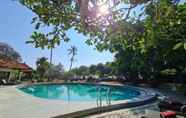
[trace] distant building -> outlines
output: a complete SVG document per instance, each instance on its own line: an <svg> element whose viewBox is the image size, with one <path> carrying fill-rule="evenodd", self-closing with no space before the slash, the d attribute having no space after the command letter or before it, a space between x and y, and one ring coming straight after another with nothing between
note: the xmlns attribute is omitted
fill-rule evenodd
<svg viewBox="0 0 186 118"><path fill-rule="evenodd" d="M11 80L14 75L17 74L18 74L18 77L20 80L23 74L30 76L31 76L32 72L32 68L28 66L28 65L24 63L20 63L16 61L8 60L0 59L0 79L7 79Z"/></svg>

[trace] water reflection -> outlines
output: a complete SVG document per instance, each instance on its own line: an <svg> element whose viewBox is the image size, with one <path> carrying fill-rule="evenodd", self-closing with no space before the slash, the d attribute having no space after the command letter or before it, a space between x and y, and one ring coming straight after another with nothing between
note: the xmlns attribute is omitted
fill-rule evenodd
<svg viewBox="0 0 186 118"><path fill-rule="evenodd" d="M27 87L21 88L21 90L34 96L50 99L60 99L68 101L94 101L96 102L98 106L102 106L102 104L103 102L110 106L111 102L112 101L121 100L130 99L139 95L139 93L138 91L131 88L123 87L110 86L102 85L98 85L80 84L62 84L60 85L56 84L53 84L49 85L38 85Z"/></svg>

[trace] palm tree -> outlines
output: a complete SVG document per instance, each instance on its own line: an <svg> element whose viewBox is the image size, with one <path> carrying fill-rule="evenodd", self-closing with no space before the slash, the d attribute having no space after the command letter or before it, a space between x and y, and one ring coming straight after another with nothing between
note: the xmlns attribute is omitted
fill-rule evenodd
<svg viewBox="0 0 186 118"><path fill-rule="evenodd" d="M41 78L43 79L44 76L49 67L49 62L47 61L48 59L44 57L40 57L42 58L37 59L36 63L37 67L37 71Z"/></svg>
<svg viewBox="0 0 186 118"><path fill-rule="evenodd" d="M77 48L75 46L71 46L70 50L69 48L68 51L68 55L71 56L70 60L71 64L70 62L70 66L69 70L71 70L73 63L75 60L75 55L77 55Z"/></svg>

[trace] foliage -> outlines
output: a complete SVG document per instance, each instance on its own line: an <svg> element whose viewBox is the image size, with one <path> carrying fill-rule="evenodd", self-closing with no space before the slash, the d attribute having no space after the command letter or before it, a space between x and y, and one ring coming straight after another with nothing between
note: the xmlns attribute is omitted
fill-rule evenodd
<svg viewBox="0 0 186 118"><path fill-rule="evenodd" d="M112 74L112 68L107 64L109 63L105 64L100 63L96 65L90 65L89 67L85 66L80 66L79 68L75 68L70 71L71 72L75 75L78 76L96 76L94 75L101 77L107 76Z"/></svg>
<svg viewBox="0 0 186 118"><path fill-rule="evenodd" d="M54 65L49 63L47 58L43 57L42 57L38 59L36 63L37 67L35 75L34 73L34 77L36 77L42 79L46 78L51 79L62 79L63 77L64 72L64 68L62 64L60 62L58 65ZM39 77L36 76L39 75Z"/></svg>
<svg viewBox="0 0 186 118"><path fill-rule="evenodd" d="M62 78L66 81L74 77L74 73L71 71L68 71L64 72L64 73Z"/></svg>
<svg viewBox="0 0 186 118"><path fill-rule="evenodd" d="M89 74L89 70L87 66L80 66L79 68L75 68L70 71L74 73L75 73L75 75L85 76Z"/></svg>
<svg viewBox="0 0 186 118"><path fill-rule="evenodd" d="M139 74L144 79L155 79L157 80L165 77L172 76L175 78L185 78L185 73L186 63L185 58L186 60L186 53L184 49L185 39L185 28L186 24L185 19L186 4L182 5L174 5L167 1L162 1L157 4L150 7L146 11L148 16L146 18L143 22L144 31L133 35L135 42L131 46L127 45L122 47L122 44L118 49L118 45L116 42L113 47L115 48L116 52L116 58L115 65L117 69L118 73L125 74L131 78L139 78ZM156 12L160 12L157 18Z"/></svg>
<svg viewBox="0 0 186 118"><path fill-rule="evenodd" d="M40 77L39 76L39 72L38 72L35 70L33 70L31 78L32 79L38 80Z"/></svg>
<svg viewBox="0 0 186 118"><path fill-rule="evenodd" d="M22 60L20 54L11 47L10 45L3 43L0 42L0 58L2 59L15 60L19 62Z"/></svg>
<svg viewBox="0 0 186 118"><path fill-rule="evenodd" d="M43 57L39 58L38 59L36 62L36 66L37 66L36 70L42 80L44 78L45 74L49 68L50 65L47 58Z"/></svg>
<svg viewBox="0 0 186 118"><path fill-rule="evenodd" d="M62 40L68 43L69 39L66 35L66 31L73 28L80 33L82 33L90 38L85 41L89 45L95 45L99 51L108 50L114 54L115 54L115 61L111 64L113 68L111 72L117 74L124 75L129 78L136 79L142 78L143 79L160 79L168 75L177 78L185 78L186 58L186 52L185 54L186 46L185 32L186 22L186 4L182 5L179 4L179 0L109 0L101 5L111 5L108 9L109 13L100 15L97 11L101 6L97 4L99 0L68 0L70 1L62 0L20 0L20 3L32 10L37 16L33 18L33 21L36 25L36 32L32 33L31 40L27 43L34 43L36 47L48 48L55 47L55 44L60 44L61 39ZM91 73L100 75L101 76L107 73L102 65L89 67L82 66L72 70L70 70L78 75L87 75ZM54 30L45 34L38 31L40 26L45 26L52 27Z"/></svg>
<svg viewBox="0 0 186 118"><path fill-rule="evenodd" d="M56 44L59 45L61 41L68 42L70 39L66 36L66 31L73 28L77 31L86 35L90 36L91 40L87 40L87 44L98 44L103 42L108 38L107 34L113 33L117 30L121 28L120 26L120 22L125 22L128 20L133 21L137 19L141 19L144 15L144 11L145 7L144 6L154 2L149 0L18 0L21 4L25 6L34 12L37 16L33 18L32 23L34 23L36 31L32 33L31 39L26 43L33 43L37 49L37 47L45 48L45 47L49 48L53 48ZM52 30L46 33L42 33L40 29L43 27L50 27ZM101 13L100 10L104 6L109 13ZM179 0L170 0L175 3ZM137 10L139 6L142 10ZM136 15L136 11L141 12ZM97 47L100 48L100 46Z"/></svg>
<svg viewBox="0 0 186 118"><path fill-rule="evenodd" d="M45 75L47 78L58 79L63 79L64 72L64 68L62 64L60 63L57 65L50 65L49 69L46 71Z"/></svg>

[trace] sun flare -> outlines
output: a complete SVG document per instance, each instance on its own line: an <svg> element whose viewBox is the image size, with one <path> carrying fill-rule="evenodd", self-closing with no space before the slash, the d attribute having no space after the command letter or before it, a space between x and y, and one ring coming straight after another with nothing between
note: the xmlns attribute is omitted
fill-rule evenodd
<svg viewBox="0 0 186 118"><path fill-rule="evenodd" d="M105 15L109 13L109 7L107 5L103 5L99 7L99 12L101 15Z"/></svg>

